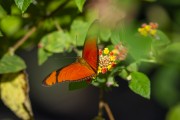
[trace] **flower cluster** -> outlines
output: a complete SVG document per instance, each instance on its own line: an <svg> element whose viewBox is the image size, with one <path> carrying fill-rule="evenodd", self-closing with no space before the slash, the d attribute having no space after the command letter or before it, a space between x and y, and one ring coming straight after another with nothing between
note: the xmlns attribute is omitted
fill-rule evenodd
<svg viewBox="0 0 180 120"><path fill-rule="evenodd" d="M146 23L142 24L141 28L138 28L138 31L141 35L146 36L151 35L152 36L156 36L157 32L158 25L159 24L155 23L150 22L149 24L144 24Z"/></svg>
<svg viewBox="0 0 180 120"><path fill-rule="evenodd" d="M127 50L121 43L117 45L116 45L112 51L111 51L107 48L102 49L104 50L100 49L99 50L99 60L98 73L100 73L105 74L106 72L111 70L117 63L117 62L125 59L127 54Z"/></svg>

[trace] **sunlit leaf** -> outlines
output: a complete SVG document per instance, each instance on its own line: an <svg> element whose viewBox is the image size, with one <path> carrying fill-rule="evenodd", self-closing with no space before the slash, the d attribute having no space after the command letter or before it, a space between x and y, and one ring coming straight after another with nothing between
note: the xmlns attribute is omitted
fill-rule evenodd
<svg viewBox="0 0 180 120"><path fill-rule="evenodd" d="M82 46L84 44L84 40L85 40L88 29L90 25L90 23L82 21L83 20L74 20L71 26L71 31L70 32L72 37L72 41L74 41L74 44L78 46ZM75 42L76 40L76 44Z"/></svg>
<svg viewBox="0 0 180 120"><path fill-rule="evenodd" d="M32 2L34 0L14 0L16 5L17 5L17 6L22 12L23 13L24 13Z"/></svg>
<svg viewBox="0 0 180 120"><path fill-rule="evenodd" d="M48 57L52 55L53 54L47 51L42 48L39 48L38 51L38 64L41 65L48 59Z"/></svg>
<svg viewBox="0 0 180 120"><path fill-rule="evenodd" d="M75 2L80 12L82 12L83 8L83 6L86 0L75 0Z"/></svg>
<svg viewBox="0 0 180 120"><path fill-rule="evenodd" d="M171 110L167 113L166 120L180 120L180 104L177 105L170 109Z"/></svg>
<svg viewBox="0 0 180 120"><path fill-rule="evenodd" d="M75 90L87 87L88 85L87 81L79 81L75 82L70 82L69 85L69 90Z"/></svg>
<svg viewBox="0 0 180 120"><path fill-rule="evenodd" d="M14 54L15 55L12 55L8 53L4 55L0 61L0 74L4 73L8 73L17 72L26 68L26 65L24 61L18 56Z"/></svg>
<svg viewBox="0 0 180 120"><path fill-rule="evenodd" d="M61 31L57 31L50 33L46 35L42 38L40 43L44 49L50 52L57 53L64 52L70 45L71 38L70 37L68 33Z"/></svg>
<svg viewBox="0 0 180 120"><path fill-rule="evenodd" d="M26 120L32 119L33 114L32 111L30 102L28 94L29 92L29 88L26 74L23 72L20 72L16 73L4 74L1 79L1 85L0 83L1 93L1 98L4 104L10 109L20 118Z"/></svg>
<svg viewBox="0 0 180 120"><path fill-rule="evenodd" d="M129 88L134 92L137 94L138 94L144 97L149 99L150 97L150 81L148 77L144 74L139 72L132 72L131 74L131 78L132 78L130 82L129 83Z"/></svg>

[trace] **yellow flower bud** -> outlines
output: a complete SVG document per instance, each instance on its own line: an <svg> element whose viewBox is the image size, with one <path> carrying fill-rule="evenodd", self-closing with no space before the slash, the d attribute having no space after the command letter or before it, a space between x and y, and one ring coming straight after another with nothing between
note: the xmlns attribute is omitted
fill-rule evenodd
<svg viewBox="0 0 180 120"><path fill-rule="evenodd" d="M108 65L107 69L108 68L109 71L112 67L111 65Z"/></svg>
<svg viewBox="0 0 180 120"><path fill-rule="evenodd" d="M117 60L116 59L116 56L110 56L110 60L113 61Z"/></svg>
<svg viewBox="0 0 180 120"><path fill-rule="evenodd" d="M147 25L143 28L148 32L151 30L151 26L149 25Z"/></svg>
<svg viewBox="0 0 180 120"><path fill-rule="evenodd" d="M102 69L99 65L98 68L98 74L101 73Z"/></svg>
<svg viewBox="0 0 180 120"><path fill-rule="evenodd" d="M157 32L158 31L154 29L150 31L150 34L154 36L155 36Z"/></svg>
<svg viewBox="0 0 180 120"><path fill-rule="evenodd" d="M104 54L108 54L109 53L109 49L107 48L106 48L103 50Z"/></svg>

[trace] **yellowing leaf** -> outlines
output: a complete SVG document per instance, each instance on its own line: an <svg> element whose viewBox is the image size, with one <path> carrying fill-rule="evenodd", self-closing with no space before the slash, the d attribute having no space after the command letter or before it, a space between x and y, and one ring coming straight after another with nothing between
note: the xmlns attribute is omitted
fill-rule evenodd
<svg viewBox="0 0 180 120"><path fill-rule="evenodd" d="M5 74L2 76L0 85L1 91L1 98L4 104L10 109L20 118L26 120L31 119L33 115L32 113L31 106L28 94L29 90L28 84L27 82L27 78L24 72L17 72L19 73L15 73Z"/></svg>

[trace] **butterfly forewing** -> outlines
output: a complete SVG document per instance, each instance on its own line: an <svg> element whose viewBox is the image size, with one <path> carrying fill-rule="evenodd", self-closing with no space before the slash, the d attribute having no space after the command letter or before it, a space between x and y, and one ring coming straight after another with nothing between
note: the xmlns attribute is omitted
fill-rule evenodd
<svg viewBox="0 0 180 120"><path fill-rule="evenodd" d="M98 61L98 56L99 58L98 54L97 39L98 38L89 38L88 40L87 38L84 44L83 55L82 54L83 59L85 59L88 64L92 67L95 72L97 71Z"/></svg>
<svg viewBox="0 0 180 120"><path fill-rule="evenodd" d="M43 84L49 86L54 84L58 82L59 83L65 81L74 81L83 80L87 80L96 75L96 73L90 68L89 67L78 62L74 62L76 63L73 63L56 71L52 72L43 82Z"/></svg>

